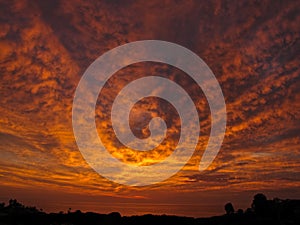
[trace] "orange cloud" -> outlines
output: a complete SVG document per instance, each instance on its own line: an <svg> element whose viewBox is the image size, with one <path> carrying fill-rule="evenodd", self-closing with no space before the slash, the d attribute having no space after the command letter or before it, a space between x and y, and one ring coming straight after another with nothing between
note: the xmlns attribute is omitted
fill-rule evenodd
<svg viewBox="0 0 300 225"><path fill-rule="evenodd" d="M299 198L299 158L300 140L299 135L300 103L299 41L299 2L289 1L284 3L271 1L226 3L217 1L206 2L190 1L153 1L145 3L125 1L120 4L115 1L50 1L38 2L24 1L0 2L0 115L0 186L7 191L14 186L26 191L36 188L97 196L108 196L123 199L157 199L153 196L163 197L167 193L178 198L181 193L207 193L218 190L228 193L255 190L270 190L277 191L291 189ZM132 109L130 121L136 136L143 138L149 134L148 123L151 117L161 116L169 126L167 136L162 145L148 152L139 152L123 146L117 139L113 131L110 119L111 104L119 91L132 80L149 75L163 76L180 84L192 98L198 110L201 127L198 146L192 158L180 172L161 184L139 188L123 186L110 182L93 171L79 152L72 130L72 102L76 87L86 68L99 56L108 50L125 43L145 39L160 39L177 43L189 48L201 57L211 68L221 85L227 105L227 127L226 136L220 152L213 164L207 170L200 173L197 168L208 141L211 121L209 107L204 95L194 81L181 71L166 65L151 63L143 63L130 66L116 73L108 82L100 94L96 110L96 122L99 135L112 155L123 162L145 166L159 162L171 154L178 141L181 122L171 105L154 98L144 99Z"/></svg>

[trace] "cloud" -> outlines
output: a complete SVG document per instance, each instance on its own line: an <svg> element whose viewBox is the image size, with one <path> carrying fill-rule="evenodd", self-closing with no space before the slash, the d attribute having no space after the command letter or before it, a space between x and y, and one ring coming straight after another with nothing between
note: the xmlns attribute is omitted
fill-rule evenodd
<svg viewBox="0 0 300 225"><path fill-rule="evenodd" d="M170 1L153 1L145 3L126 1L119 4L108 1L78 1L66 2L60 1L32 2L23 0L0 4L0 49L0 150L0 183L6 187L19 186L27 190L33 186L64 190L76 193L84 192L97 195L138 196L137 189L117 185L105 179L92 170L79 151L73 135L71 118L73 96L80 78L88 66L99 56L108 50L128 42L146 39L160 39L177 43L189 48L201 57L210 67L220 83L226 100L228 121L225 139L219 154L213 164L204 172L197 171L197 166L207 144L210 130L210 111L204 95L194 81L178 69L156 63L143 63L130 66L118 72L112 77L99 95L96 111L96 120L98 133L110 153L124 163L143 165L155 164L171 155L179 139L180 121L171 106L155 98L146 99L136 104L131 113L133 127L140 126L134 133L139 137L146 137L149 131L147 127L150 116L160 116L168 123L168 135L162 145L148 152L140 152L127 148L119 142L114 134L110 120L111 105L118 92L129 82L147 75L159 75L177 82L187 91L197 106L201 128L198 146L193 156L181 172L161 184L138 189L144 191L141 196L160 190L179 192L226 190L246 191L256 189L276 189L291 188L296 191L299 180L299 135L300 107L299 47L299 3L290 0L284 3L271 1L257 2L239 2L233 3L213 1L209 2L179 1L177 5Z"/></svg>

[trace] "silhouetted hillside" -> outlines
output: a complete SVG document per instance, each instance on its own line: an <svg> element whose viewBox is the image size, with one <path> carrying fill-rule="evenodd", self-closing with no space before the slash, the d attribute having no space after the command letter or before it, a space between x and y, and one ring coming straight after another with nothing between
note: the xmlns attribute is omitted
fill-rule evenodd
<svg viewBox="0 0 300 225"><path fill-rule="evenodd" d="M226 214L209 218L198 218L161 215L125 216L121 216L119 212L113 212L109 214L101 214L90 212L83 213L79 210L72 212L70 210L66 213L45 213L35 207L27 207L23 205L16 200L11 199L7 205L4 203L0 203L0 225L155 225L166 225L197 225L205 224L208 225L265 225L300 225L300 200L283 200L276 198L272 200L268 200L265 195L260 193L255 195L251 207L245 210L239 209L236 212L232 203L226 203L224 207Z"/></svg>

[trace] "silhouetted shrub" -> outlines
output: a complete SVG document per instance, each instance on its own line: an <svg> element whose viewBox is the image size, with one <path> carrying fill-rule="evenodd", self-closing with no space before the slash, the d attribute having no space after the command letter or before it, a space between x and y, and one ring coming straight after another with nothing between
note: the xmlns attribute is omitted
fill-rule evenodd
<svg viewBox="0 0 300 225"><path fill-rule="evenodd" d="M266 215L266 214L268 210L268 204L267 199L265 195L261 193L259 193L255 195L252 203L252 207L254 211L257 215L263 216Z"/></svg>
<svg viewBox="0 0 300 225"><path fill-rule="evenodd" d="M234 208L232 204L233 203L228 202L230 203L225 204L224 209L225 207L226 214L229 215L234 213Z"/></svg>

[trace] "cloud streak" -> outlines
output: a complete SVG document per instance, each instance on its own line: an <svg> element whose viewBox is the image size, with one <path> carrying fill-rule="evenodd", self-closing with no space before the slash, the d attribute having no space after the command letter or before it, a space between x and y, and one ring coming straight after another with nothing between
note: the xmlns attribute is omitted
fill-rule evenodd
<svg viewBox="0 0 300 225"><path fill-rule="evenodd" d="M262 189L276 191L291 189L299 197L300 112L299 29L299 3L295 1L270 1L230 3L226 1L218 2L178 1L177 5L170 1L152 1L147 3L127 1L74 1L70 2L56 1L24 1L0 2L0 77L0 182L2 188L19 187L25 190L37 187L65 192L128 197L140 196L153 199L153 193L163 196L167 192L182 193L200 191L204 193L215 190L222 190L228 193ZM209 65L220 83L226 100L228 117L226 135L220 152L213 164L207 170L200 173L197 168L208 141L211 120L209 108L205 97L195 82L180 70L164 65L152 63L143 63L130 66L116 73L108 82L100 94L96 110L96 118L98 133L110 153L124 163L150 165L169 156L178 142L180 122L173 108L165 102L154 98L145 99L134 106L131 113L131 124L139 128L133 132L139 137L146 137L148 133L147 125L151 116L161 116L168 125L167 137L162 145L148 152L138 152L127 148L120 143L113 132L109 114L114 97L129 82L146 75L159 75L177 82L188 92L197 107L201 129L197 148L192 158L180 172L160 185L137 189L117 185L106 180L93 171L84 160L76 145L72 130L71 116L73 96L80 78L85 70L99 55L121 44L142 39L160 39L180 44L194 51Z"/></svg>

